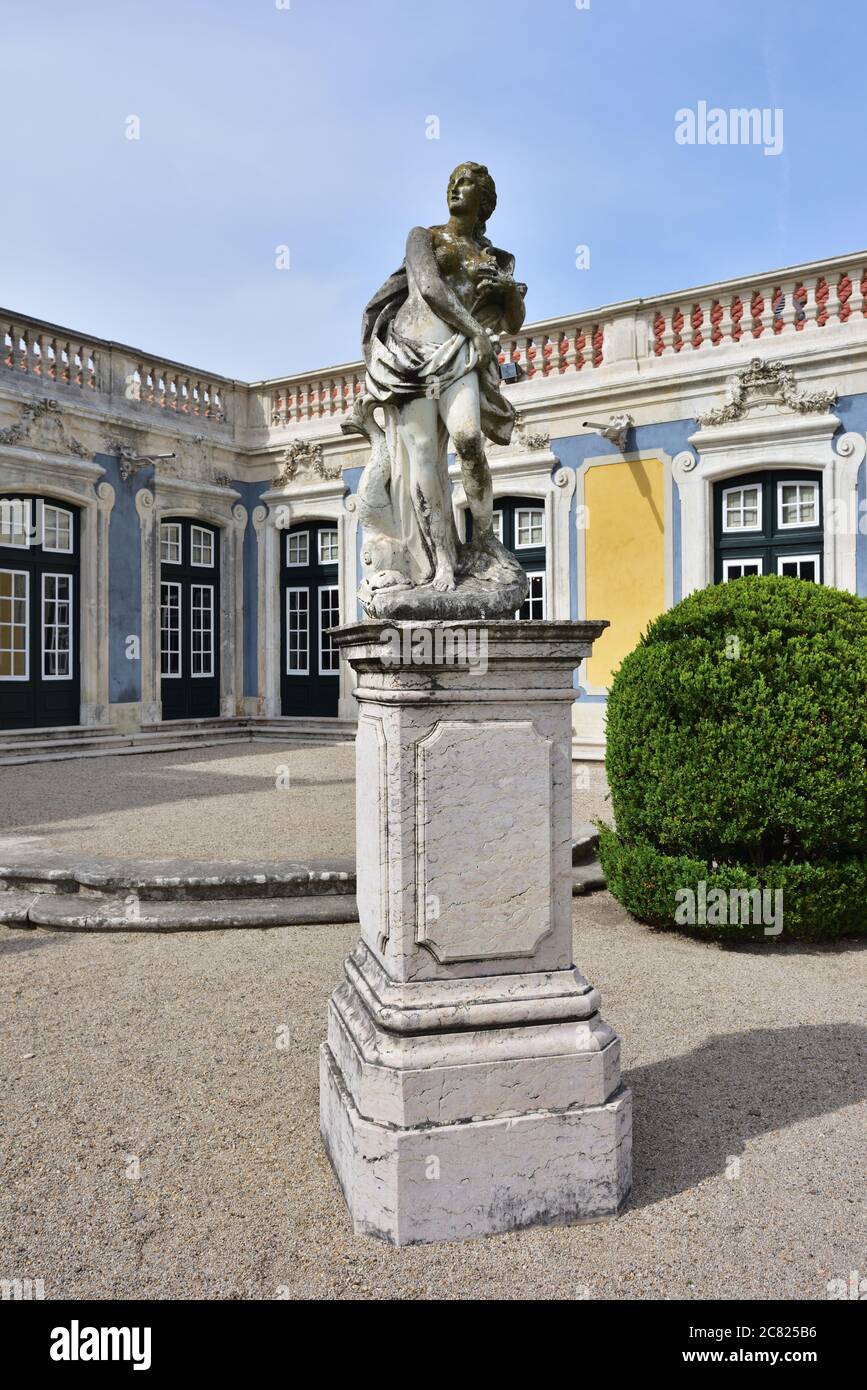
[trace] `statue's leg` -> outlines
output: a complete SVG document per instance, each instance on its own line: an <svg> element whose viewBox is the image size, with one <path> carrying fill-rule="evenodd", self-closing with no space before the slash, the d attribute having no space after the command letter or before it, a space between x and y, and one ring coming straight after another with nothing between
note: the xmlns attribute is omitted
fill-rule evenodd
<svg viewBox="0 0 867 1390"><path fill-rule="evenodd" d="M438 403L433 398L421 397L412 400L401 407L398 422L398 431L409 460L409 480L414 510L428 549L433 558L434 572L431 580L435 588L445 591L455 588L454 568L457 558L451 511L451 501L447 473L442 478L439 457L439 436Z"/></svg>
<svg viewBox="0 0 867 1390"><path fill-rule="evenodd" d="M462 479L473 520L473 539L478 544L483 544L492 532L493 494L490 471L486 456L481 428L479 386L477 375L473 372L461 378L443 392L440 401L440 412L454 445L461 468Z"/></svg>

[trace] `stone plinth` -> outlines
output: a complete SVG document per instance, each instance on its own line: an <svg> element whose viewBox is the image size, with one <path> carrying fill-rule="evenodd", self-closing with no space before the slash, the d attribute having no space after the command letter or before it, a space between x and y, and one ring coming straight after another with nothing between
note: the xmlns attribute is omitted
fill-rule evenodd
<svg viewBox="0 0 867 1390"><path fill-rule="evenodd" d="M605 623L496 621L477 624L364 622L338 629L334 638L358 674L357 797L357 887L361 936L329 1005L328 1038L321 1051L321 1131L356 1229L399 1244L470 1237L532 1225L591 1219L616 1214L630 1190L631 1094L620 1085L619 1040L599 1015L600 996L572 965L571 716L573 673Z"/></svg>

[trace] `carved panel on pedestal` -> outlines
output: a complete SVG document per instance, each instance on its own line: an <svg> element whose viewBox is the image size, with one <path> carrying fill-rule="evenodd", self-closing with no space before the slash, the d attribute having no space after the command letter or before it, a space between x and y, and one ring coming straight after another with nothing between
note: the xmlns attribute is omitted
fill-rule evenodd
<svg viewBox="0 0 867 1390"><path fill-rule="evenodd" d="M552 927L552 742L538 734L531 722L443 721L418 744L416 757L417 939L440 963L531 956Z"/></svg>

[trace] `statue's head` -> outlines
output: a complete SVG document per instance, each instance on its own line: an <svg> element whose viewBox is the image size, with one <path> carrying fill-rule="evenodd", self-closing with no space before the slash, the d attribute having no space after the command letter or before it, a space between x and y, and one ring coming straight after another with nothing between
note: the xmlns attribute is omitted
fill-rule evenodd
<svg viewBox="0 0 867 1390"><path fill-rule="evenodd" d="M487 221L495 209L497 200L495 183L486 166L467 161L457 166L450 176L447 191L447 202L450 213L474 213L475 232L478 237L484 234Z"/></svg>

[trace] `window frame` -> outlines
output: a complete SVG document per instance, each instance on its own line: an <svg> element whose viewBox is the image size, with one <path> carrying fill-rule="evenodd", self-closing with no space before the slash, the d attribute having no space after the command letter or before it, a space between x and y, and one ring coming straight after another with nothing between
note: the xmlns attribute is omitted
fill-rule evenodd
<svg viewBox="0 0 867 1390"><path fill-rule="evenodd" d="M310 567L310 545L309 541L310 533L309 529L286 533L285 565L287 569L292 568L298 569ZM299 541L303 539L305 543L305 558L301 560L291 560L289 547L291 541Z"/></svg>
<svg viewBox="0 0 867 1390"><path fill-rule="evenodd" d="M25 616L23 625L25 641L23 650L25 659L24 663L25 671L23 675L0 676L0 680L4 683L13 683L28 682L30 678L31 643L30 636L31 613L30 608L30 572L26 570L17 570L7 566L0 566L0 570L13 576L22 576L25 581L25 591L23 600L25 607ZM13 584L13 592L9 601L13 604L22 600L15 598ZM8 652L14 657L19 648L11 647ZM10 628L14 631L16 624L13 617L10 623Z"/></svg>
<svg viewBox="0 0 867 1390"><path fill-rule="evenodd" d="M183 678L183 640L182 629L183 619L182 584L180 580L160 580L160 680L174 680ZM163 655L166 654L163 644L163 632L172 630L163 627L162 618L163 611L166 606L163 601L163 587L171 588L177 592L177 602L174 606L178 616L177 633L177 650L175 654L169 651L167 655L176 655L177 661L177 671L163 672Z"/></svg>
<svg viewBox="0 0 867 1390"><path fill-rule="evenodd" d="M215 672L215 584L192 582L190 586L190 680L213 679ZM209 612L210 616L208 656L209 654L209 670L194 671L195 657L204 655L204 646L198 654L193 646L196 633L195 616L197 609L200 613ZM210 607L206 608L200 602L197 606L195 599L197 590L208 593L210 597ZM197 631L204 633L205 629L201 626Z"/></svg>
<svg viewBox="0 0 867 1390"><path fill-rule="evenodd" d="M36 544L33 520L33 498L17 498L11 497L5 499L9 504L16 503L22 508L26 510L26 518L23 530L23 539L20 543L11 539L7 540L3 539L4 532L0 531L0 548L18 552L25 550L30 550L32 545ZM11 531L10 536L15 534Z"/></svg>
<svg viewBox="0 0 867 1390"><path fill-rule="evenodd" d="M815 530L820 527L821 503L820 483L819 479L787 479L783 478L777 482L775 488L776 495L777 531ZM799 491L796 505L799 512L801 507L800 488L812 488L815 499L815 518L811 521L801 521L787 522L783 520L783 487L796 487Z"/></svg>
<svg viewBox="0 0 867 1390"><path fill-rule="evenodd" d="M160 521L160 564L183 565L183 527L180 521ZM169 559L163 554L164 534L170 527L177 532L177 559Z"/></svg>
<svg viewBox="0 0 867 1390"><path fill-rule="evenodd" d="M533 505L516 506L514 510L514 550L540 550L546 548L546 531L545 508ZM522 514L541 518L541 539L521 542L520 537L521 524L520 519Z"/></svg>
<svg viewBox="0 0 867 1390"><path fill-rule="evenodd" d="M821 573L821 555L817 552L788 554L776 556L777 565L776 576L782 576L782 564L787 563L796 563L800 566L803 561L813 561L815 566L815 580L804 582L814 582L818 584L822 584ZM801 578L800 573L797 578Z"/></svg>
<svg viewBox="0 0 867 1390"><path fill-rule="evenodd" d="M41 505L41 522L40 533L42 550L47 553L70 555L74 554L75 540L74 513L69 509L52 502L43 501ZM69 545L64 547L49 545L46 538L46 516L49 509L57 515L67 518L68 525Z"/></svg>
<svg viewBox="0 0 867 1390"><path fill-rule="evenodd" d="M721 513L722 533L730 536L745 535L749 536L763 534L764 527L763 504L763 495L764 489L761 481L752 483L744 482L722 490ZM727 525L727 498L734 493L742 493L748 490L754 490L757 494L757 520L755 525L748 526L732 527ZM740 509L742 517L744 508L742 502Z"/></svg>
<svg viewBox="0 0 867 1390"><path fill-rule="evenodd" d="M321 526L317 533L317 550L318 562L320 566L335 566L339 564L339 529L335 526ZM336 551L334 558L323 558L323 540L326 536L334 539L334 547Z"/></svg>
<svg viewBox="0 0 867 1390"><path fill-rule="evenodd" d="M764 574L763 558L754 556L750 557L732 557L722 557L722 583L729 582L729 575L728 571L730 567L742 567L746 565L756 565L758 568L758 577L762 577ZM743 577L753 577L751 576L738 576L738 578Z"/></svg>
<svg viewBox="0 0 867 1390"><path fill-rule="evenodd" d="M532 580L536 579L541 580L541 599L543 611L541 618L534 618L531 613L525 619L520 618L521 608L515 610L515 618L519 621L545 621L547 616L547 576L545 570L527 571L526 572L530 585L526 602L531 605L533 601L531 592Z"/></svg>
<svg viewBox="0 0 867 1390"><path fill-rule="evenodd" d="M340 603L339 584L324 584L318 586L318 675L323 676L338 676L340 667L339 651L327 636L323 622L323 609L322 596L326 593L332 593L336 595L337 618L338 625L340 621ZM324 645L327 640L329 653L333 653L336 659L335 667L323 667Z"/></svg>
<svg viewBox="0 0 867 1390"><path fill-rule="evenodd" d="M41 579L40 633L41 657L41 680L50 682L74 679L73 663L74 643L74 632L73 628L74 614L73 589L74 575L68 572L62 573L43 571ZM49 653L45 643L46 623L45 619L46 597L46 583L48 579L65 580L68 584L68 597L64 600L54 598L55 603L66 602L68 609L69 644L67 650L69 671L62 675L51 675L46 672L46 658ZM59 631L61 624L55 623L51 625L55 631ZM59 649L55 649L54 656L59 655Z"/></svg>
<svg viewBox="0 0 867 1390"><path fill-rule="evenodd" d="M285 647L286 657L284 674L288 676L310 676L310 586L305 584L300 586L285 586L285 619L286 630ZM305 596L306 607L305 611L306 621L305 633L306 637L305 665L303 669L299 667L293 668L290 664L292 654L290 636L290 596L294 594L301 594Z"/></svg>
<svg viewBox="0 0 867 1390"><path fill-rule="evenodd" d="M190 568L196 568L214 570L216 557L216 539L213 527L191 522L190 527ZM207 537L210 553L210 560L195 560L195 551L198 532L198 538ZM201 549L201 539L199 543Z"/></svg>

